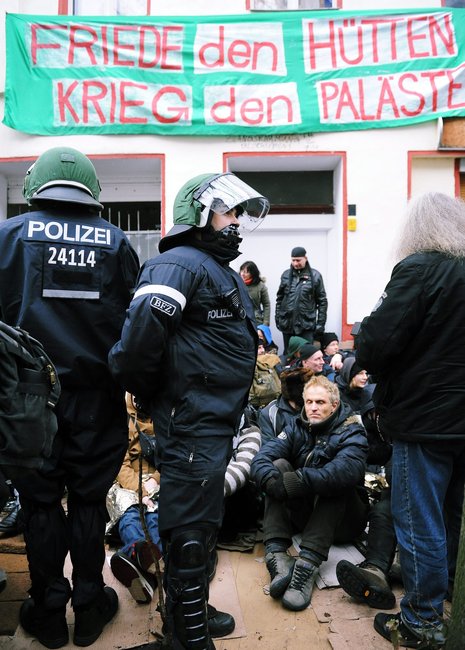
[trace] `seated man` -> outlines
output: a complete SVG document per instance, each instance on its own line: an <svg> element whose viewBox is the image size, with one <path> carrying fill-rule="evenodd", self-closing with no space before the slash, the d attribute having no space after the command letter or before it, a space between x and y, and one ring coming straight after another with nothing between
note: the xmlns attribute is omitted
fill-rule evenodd
<svg viewBox="0 0 465 650"><path fill-rule="evenodd" d="M158 512L156 497L159 487L160 476L153 465L153 445L148 444L154 439L153 425L149 416L137 411L132 394L126 393L126 404L129 426L129 444L123 463L116 480L107 496L107 508L110 518L110 523L107 527L107 532L116 525L123 544L122 548L113 554L110 560L111 569L116 578L127 587L137 603L150 603L153 596L152 577L155 571L154 553L156 558L161 558L161 545L158 527ZM146 540L139 510L139 470L142 469L142 482L141 486L143 510L145 522L151 541L150 545ZM142 452L141 468L139 457Z"/></svg>
<svg viewBox="0 0 465 650"><path fill-rule="evenodd" d="M365 529L369 502L363 487L366 455L368 447L364 428L348 406L340 402L338 388L325 377L314 376L306 384L303 391L304 405L302 412L277 438L265 444L252 461L252 477L265 493L264 531L265 559L271 577L270 594L273 598L282 598L283 607L296 611L304 609L310 604L313 586L320 564L327 559L332 542L343 543L351 541ZM295 532L301 532L302 537L299 556L296 560L286 553Z"/></svg>

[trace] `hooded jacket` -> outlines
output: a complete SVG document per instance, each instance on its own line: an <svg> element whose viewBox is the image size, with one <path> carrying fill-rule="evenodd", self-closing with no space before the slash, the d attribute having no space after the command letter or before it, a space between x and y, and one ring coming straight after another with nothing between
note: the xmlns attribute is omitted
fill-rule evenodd
<svg viewBox="0 0 465 650"><path fill-rule="evenodd" d="M368 445L364 428L358 416L354 415L349 407L341 402L334 414L324 422L311 426L305 416L305 410L288 425L278 437L265 443L252 462L252 478L261 489L270 478L279 476L279 470L273 465L273 461L282 458L288 460L296 471L297 478L301 484L301 491L324 496L330 496L342 493L348 488L363 484ZM289 494L294 489L294 485L288 486L284 484Z"/></svg>
<svg viewBox="0 0 465 650"><path fill-rule="evenodd" d="M254 373L258 339L254 323L253 308L243 281L226 263L222 264L208 252L191 246L176 246L145 263L141 271L136 292L128 310L120 341L114 346L109 356L110 367L114 375L127 390L151 405L151 414L158 433L186 436L231 436L238 427L241 415L247 403L247 397Z"/></svg>
<svg viewBox="0 0 465 650"><path fill-rule="evenodd" d="M362 388L350 388L350 373L355 361L355 357L349 357L344 362L339 374L336 375L335 382L339 389L341 399L352 408L353 412L363 415L368 411L374 408L373 397L373 393L375 388L375 384L367 384Z"/></svg>
<svg viewBox="0 0 465 650"><path fill-rule="evenodd" d="M381 299L371 314L363 320L357 342L357 362L376 378L374 399L382 433L392 438L406 441L431 442L435 440L465 441L465 358L453 344L453 340L462 341L465 336L465 259L452 257L438 252L424 252L410 255L395 266Z"/></svg>

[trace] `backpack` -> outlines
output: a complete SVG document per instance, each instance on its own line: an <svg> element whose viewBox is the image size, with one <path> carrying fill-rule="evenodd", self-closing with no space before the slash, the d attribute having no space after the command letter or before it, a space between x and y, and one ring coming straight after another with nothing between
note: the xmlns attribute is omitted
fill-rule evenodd
<svg viewBox="0 0 465 650"><path fill-rule="evenodd" d="M16 468L40 469L51 453L53 443L57 430L57 420L54 410L60 395L61 388L55 367L43 348L42 344L19 327L11 327L0 320L0 465L5 473Z"/></svg>
<svg viewBox="0 0 465 650"><path fill-rule="evenodd" d="M249 401L256 409L267 405L281 394L281 383L275 367L280 361L279 356L272 354L258 355L255 368L253 381L249 394Z"/></svg>

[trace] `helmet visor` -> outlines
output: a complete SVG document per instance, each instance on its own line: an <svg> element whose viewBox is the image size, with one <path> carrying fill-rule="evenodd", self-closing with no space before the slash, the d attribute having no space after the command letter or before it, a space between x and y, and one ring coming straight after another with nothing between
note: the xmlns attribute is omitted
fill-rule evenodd
<svg viewBox="0 0 465 650"><path fill-rule="evenodd" d="M207 224L210 211L214 211L222 215L236 207L240 231L251 231L258 227L268 212L270 207L269 201L255 190L232 173L226 173L213 178L199 188L193 197L203 205L200 228Z"/></svg>

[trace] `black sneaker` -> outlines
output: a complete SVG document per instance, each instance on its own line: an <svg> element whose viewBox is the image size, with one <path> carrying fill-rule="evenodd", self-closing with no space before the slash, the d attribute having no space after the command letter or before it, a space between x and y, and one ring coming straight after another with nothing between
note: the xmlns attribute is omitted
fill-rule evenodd
<svg viewBox="0 0 465 650"><path fill-rule="evenodd" d="M75 609L74 644L81 647L91 645L98 639L102 632L104 627L115 615L118 609L118 597L116 591L110 587L106 586L90 606Z"/></svg>
<svg viewBox="0 0 465 650"><path fill-rule="evenodd" d="M69 635L68 626L66 620L66 607L53 610L49 610L42 607L36 606L32 598L29 598L22 603L19 614L20 624L27 633L34 637L43 645L48 648L53 649L60 648L68 644Z"/></svg>
<svg viewBox="0 0 465 650"><path fill-rule="evenodd" d="M153 597L153 588L146 578L145 578L137 564L130 559L122 552L118 551L113 554L110 560L111 569L114 575L123 585L127 587L132 596L136 602L143 604L151 602Z"/></svg>
<svg viewBox="0 0 465 650"><path fill-rule="evenodd" d="M436 628L426 628L421 631L421 635L413 632L402 620L400 612L396 614L377 613L374 619L374 629L382 636L390 642L396 647L416 648L419 650L428 650L440 648L445 645L446 639L443 626Z"/></svg>
<svg viewBox="0 0 465 650"><path fill-rule="evenodd" d="M131 554L131 559L138 568L145 572L155 575L156 573L156 567L155 560L161 560L161 554L160 550L156 544L152 542L150 544L145 540L134 543Z"/></svg>
<svg viewBox="0 0 465 650"><path fill-rule="evenodd" d="M343 590L359 602L363 602L374 608L381 609L391 609L395 607L396 599L394 594L383 571L377 567L365 561L358 565L356 565L346 560L340 560L336 567L336 575L339 583Z"/></svg>
<svg viewBox="0 0 465 650"><path fill-rule="evenodd" d="M213 606L207 603L207 610L208 628L210 636L216 638L220 638L228 635L232 633L235 627L235 621L232 615L228 613L219 611Z"/></svg>

